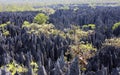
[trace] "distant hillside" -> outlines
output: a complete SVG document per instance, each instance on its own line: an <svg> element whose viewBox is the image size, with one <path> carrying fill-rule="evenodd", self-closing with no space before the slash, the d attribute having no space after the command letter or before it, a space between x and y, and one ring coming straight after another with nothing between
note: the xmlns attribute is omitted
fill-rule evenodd
<svg viewBox="0 0 120 75"><path fill-rule="evenodd" d="M105 1L101 0L0 0L0 3L4 4L13 3L46 3L44 4L51 3L107 3L110 2L108 3L118 2L116 3L120 2L119 0L103 0Z"/></svg>

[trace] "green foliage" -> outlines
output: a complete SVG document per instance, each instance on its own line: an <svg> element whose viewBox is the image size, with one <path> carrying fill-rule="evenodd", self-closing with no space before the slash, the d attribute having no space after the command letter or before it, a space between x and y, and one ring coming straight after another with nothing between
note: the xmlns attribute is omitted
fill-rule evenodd
<svg viewBox="0 0 120 75"><path fill-rule="evenodd" d="M32 70L34 73L34 75L37 75L38 68L38 64L36 62L32 61L30 64L32 68Z"/></svg>
<svg viewBox="0 0 120 75"><path fill-rule="evenodd" d="M41 24L39 25L44 24L47 22L48 19L48 16L44 15L46 14L41 13L37 14L34 18L34 23Z"/></svg>
<svg viewBox="0 0 120 75"><path fill-rule="evenodd" d="M114 30L120 26L120 22L117 22L119 23L115 23L112 27L112 30Z"/></svg>
<svg viewBox="0 0 120 75"><path fill-rule="evenodd" d="M80 42L76 44L74 44L69 46L69 50L67 50L66 55L71 55L72 58L71 59L75 58L77 55L79 58L80 63L79 61L79 63L81 66L81 70L85 70L85 66L87 65L87 59L92 58L90 57L94 56L95 53L97 49L92 46L93 45L88 43L86 44L82 43L84 42Z"/></svg>
<svg viewBox="0 0 120 75"><path fill-rule="evenodd" d="M75 41L80 41L81 38L86 37L88 36L88 32L82 30L82 28L81 30L79 26L74 26L76 25L72 26L73 27L69 30L68 31L66 34L69 38Z"/></svg>
<svg viewBox="0 0 120 75"><path fill-rule="evenodd" d="M84 25L83 24L82 29L88 28L88 25Z"/></svg>
<svg viewBox="0 0 120 75"><path fill-rule="evenodd" d="M0 30L1 30L3 35L6 36L10 35L9 31L6 29L6 26L10 24L9 20L8 22L4 23L5 24L0 24Z"/></svg>
<svg viewBox="0 0 120 75"><path fill-rule="evenodd" d="M59 35L64 38L65 38L65 33L62 31L55 29L54 25L50 24L45 24L41 25L34 23L29 24L31 25L24 25L21 27L25 28L23 27L28 28L28 31L27 32L31 34L32 33L38 35L42 33L43 33L47 36L49 36L51 34L55 36L55 35Z"/></svg>
<svg viewBox="0 0 120 75"><path fill-rule="evenodd" d="M0 69L2 69L6 67L7 67L7 71L10 72L11 72L12 75L15 75L16 72L21 73L27 72L29 70L27 68L22 65L16 64L14 61L1 67ZM32 69L34 75L37 75L38 68L38 64L36 62L32 61L31 61L30 65Z"/></svg>
<svg viewBox="0 0 120 75"><path fill-rule="evenodd" d="M84 25L83 24L82 29L89 29L93 30L97 27L96 26L95 24L87 24L89 25Z"/></svg>
<svg viewBox="0 0 120 75"><path fill-rule="evenodd" d="M0 24L0 28L4 28L12 22L9 21L3 24Z"/></svg>
<svg viewBox="0 0 120 75"><path fill-rule="evenodd" d="M16 62L11 62L13 63L10 63L6 65L1 67L2 68L4 68L6 66L7 67L7 71L11 72L13 74L11 75L15 75L16 72L20 73L27 72L27 69L25 67L15 63Z"/></svg>
<svg viewBox="0 0 120 75"><path fill-rule="evenodd" d="M119 47L120 49L120 38L112 38L110 39L106 39L104 43L103 42L103 46L110 46Z"/></svg>
<svg viewBox="0 0 120 75"><path fill-rule="evenodd" d="M70 36L68 37L74 41L74 43L69 46L69 49L66 53L66 55L71 55L72 58L71 59L77 56L79 57L80 64L81 66L81 70L85 70L85 66L87 63L87 59L91 58L95 53L96 52L96 48L94 48L92 44L86 42L85 44L83 40L82 42L82 38L87 38L89 34L91 34L93 31L92 30L86 31L81 30L79 26L72 26L72 27L67 33L66 32L67 36ZM88 25L91 26L93 25Z"/></svg>
<svg viewBox="0 0 120 75"><path fill-rule="evenodd" d="M5 31L4 30L3 35L6 36L10 35L9 31Z"/></svg>
<svg viewBox="0 0 120 75"><path fill-rule="evenodd" d="M27 21L24 21L23 25L29 25L31 24Z"/></svg>
<svg viewBox="0 0 120 75"><path fill-rule="evenodd" d="M3 28L8 25L6 24L0 24L0 28Z"/></svg>
<svg viewBox="0 0 120 75"><path fill-rule="evenodd" d="M91 57L91 53L89 52L94 51L96 51L96 48L93 47L92 44L86 43L88 44L80 43L78 44L70 45L70 50L72 54L73 58L77 56L80 56L84 58L85 59L87 59Z"/></svg>
<svg viewBox="0 0 120 75"><path fill-rule="evenodd" d="M25 27L30 27L30 23L28 21L24 21L23 26L22 24L22 28Z"/></svg>
<svg viewBox="0 0 120 75"><path fill-rule="evenodd" d="M96 25L94 24L88 24L88 25L93 31L96 27Z"/></svg>

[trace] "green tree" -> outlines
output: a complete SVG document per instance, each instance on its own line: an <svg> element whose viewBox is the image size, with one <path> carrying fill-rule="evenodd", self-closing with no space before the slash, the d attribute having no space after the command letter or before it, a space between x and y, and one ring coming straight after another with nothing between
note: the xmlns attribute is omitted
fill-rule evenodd
<svg viewBox="0 0 120 75"><path fill-rule="evenodd" d="M29 25L31 24L27 21L24 21L23 25Z"/></svg>
<svg viewBox="0 0 120 75"><path fill-rule="evenodd" d="M48 18L49 17L42 13L40 13L34 17L34 22L39 24L43 24L47 22Z"/></svg>

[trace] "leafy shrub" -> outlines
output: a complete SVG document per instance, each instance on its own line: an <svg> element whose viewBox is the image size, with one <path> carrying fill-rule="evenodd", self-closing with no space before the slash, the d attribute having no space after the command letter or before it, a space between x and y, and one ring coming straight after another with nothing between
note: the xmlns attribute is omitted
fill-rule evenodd
<svg viewBox="0 0 120 75"><path fill-rule="evenodd" d="M4 30L3 35L6 36L10 35L9 31L5 31Z"/></svg>
<svg viewBox="0 0 120 75"><path fill-rule="evenodd" d="M114 30L120 26L120 22L115 23L112 27L112 30Z"/></svg>
<svg viewBox="0 0 120 75"><path fill-rule="evenodd" d="M78 55L82 56L87 53L88 53L88 55L91 50L95 51L97 49L95 48L90 44L89 43L87 44L80 44L74 45L70 45L71 51L72 49L73 55L74 57ZM85 56L84 55L84 57L85 57ZM86 56L86 58L87 58L87 57Z"/></svg>
<svg viewBox="0 0 120 75"><path fill-rule="evenodd" d="M9 21L3 24L0 24L0 30L1 30L3 35L6 36L10 35L9 31L5 28L11 23Z"/></svg>
<svg viewBox="0 0 120 75"><path fill-rule="evenodd" d="M16 62L12 62L6 65L1 67L2 68L4 68L6 66L7 67L7 71L11 72L12 75L15 75L16 72L21 73L29 71L25 68L25 67L15 63Z"/></svg>
<svg viewBox="0 0 120 75"><path fill-rule="evenodd" d="M96 28L96 25L94 24L88 24L88 25L92 30Z"/></svg>
<svg viewBox="0 0 120 75"><path fill-rule="evenodd" d="M97 27L96 26L95 24L90 24L86 25L83 25L82 28L84 30L93 30Z"/></svg>
<svg viewBox="0 0 120 75"><path fill-rule="evenodd" d="M45 24L41 25L34 23L29 24L31 25L25 25L21 26L24 28L28 28L28 31L26 32L31 33L38 35L42 33L43 33L47 36L51 35L49 34L55 35L59 35L64 38L65 38L65 33L62 31L55 29L54 25L52 24Z"/></svg>
<svg viewBox="0 0 120 75"><path fill-rule="evenodd" d="M35 75L36 73L37 75L38 68L38 64L36 62L32 61L30 64Z"/></svg>
<svg viewBox="0 0 120 75"><path fill-rule="evenodd" d="M87 64L87 59L88 59L95 55L96 50L97 49L93 47L92 44L86 43L88 44L85 44L81 42L82 43L76 44L74 44L69 46L70 48L66 53L66 55L71 55L72 58L71 59L76 57L77 55L79 57L80 65L81 65L81 69L85 68L85 67Z"/></svg>
<svg viewBox="0 0 120 75"><path fill-rule="evenodd" d="M24 21L23 25L29 25L31 24L27 21Z"/></svg>
<svg viewBox="0 0 120 75"><path fill-rule="evenodd" d="M41 13L37 14L34 18L34 22L39 24L43 24L47 22L48 18L48 16L44 15L46 14Z"/></svg>
<svg viewBox="0 0 120 75"><path fill-rule="evenodd" d="M112 27L113 33L115 36L119 36L120 34L120 22L117 23L113 25L115 26Z"/></svg>
<svg viewBox="0 0 120 75"><path fill-rule="evenodd" d="M104 44L103 42L103 46L110 46L119 47L120 49L120 38L112 38L110 39L106 39Z"/></svg>
<svg viewBox="0 0 120 75"><path fill-rule="evenodd" d="M82 30L82 28L81 30L79 26L72 26L70 30L67 30L69 31L65 34L68 36L69 36L69 38L75 41L78 41L79 42L81 38L86 37L88 36L88 32Z"/></svg>
<svg viewBox="0 0 120 75"><path fill-rule="evenodd" d="M29 27L30 25L31 24L27 21L24 21L23 26L22 24L22 28L25 27Z"/></svg>

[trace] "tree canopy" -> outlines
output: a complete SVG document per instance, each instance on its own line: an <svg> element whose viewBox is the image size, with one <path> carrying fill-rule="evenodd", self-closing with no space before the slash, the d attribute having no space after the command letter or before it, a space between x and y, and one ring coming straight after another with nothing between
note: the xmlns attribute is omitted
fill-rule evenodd
<svg viewBox="0 0 120 75"><path fill-rule="evenodd" d="M37 14L34 18L34 22L39 24L43 24L47 22L48 18L48 16L44 15L46 14L41 13Z"/></svg>

